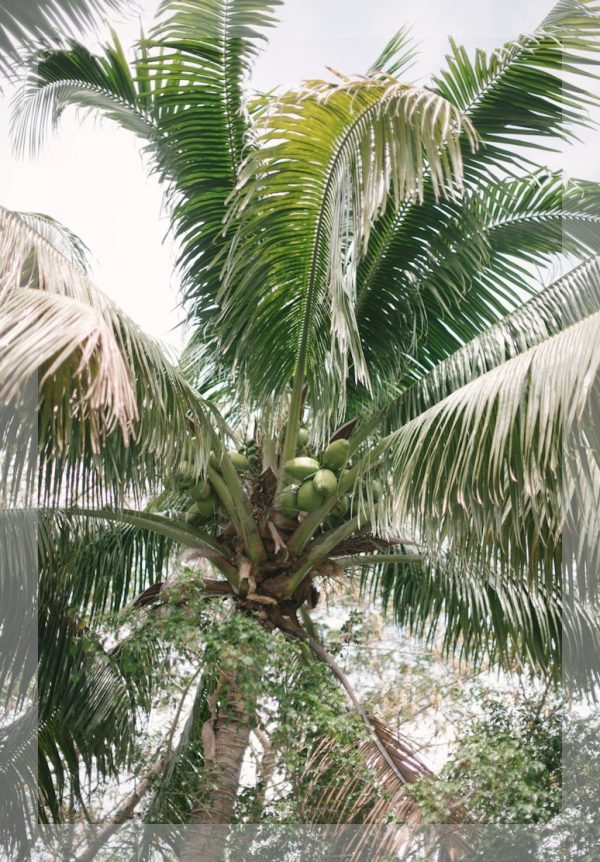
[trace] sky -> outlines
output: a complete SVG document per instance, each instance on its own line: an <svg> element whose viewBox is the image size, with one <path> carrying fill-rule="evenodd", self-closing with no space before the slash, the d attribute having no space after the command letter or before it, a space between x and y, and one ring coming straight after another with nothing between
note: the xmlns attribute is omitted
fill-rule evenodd
<svg viewBox="0 0 600 862"><path fill-rule="evenodd" d="M168 221L161 206L161 191L155 179L149 176L133 136L108 122L88 119L80 124L74 111L66 112L57 135L51 137L40 156L33 161L15 158L8 141L9 94L0 99L0 202L11 209L47 212L65 223L86 242L92 252L94 282L120 304L129 315L148 332L176 350L182 342L181 313L177 308L177 279L174 273L174 248L168 236ZM262 90L326 74L326 65L348 73L361 73L368 67L390 37L403 25L411 25L414 38L421 48L418 63L409 73L410 80L423 82L443 66L450 34L469 48L480 47L490 50L521 33L532 30L551 8L551 0L426 0L406 5L392 0L288 0L279 11L280 25L270 33L270 42L256 63L252 86ZM158 3L154 0L137 0L136 8L109 21L98 39L105 42L112 25L126 47L134 42L142 25L147 31ZM562 154L547 157L547 163L583 177L600 180L600 162L587 135L583 143ZM85 39L93 47L94 39Z"/></svg>

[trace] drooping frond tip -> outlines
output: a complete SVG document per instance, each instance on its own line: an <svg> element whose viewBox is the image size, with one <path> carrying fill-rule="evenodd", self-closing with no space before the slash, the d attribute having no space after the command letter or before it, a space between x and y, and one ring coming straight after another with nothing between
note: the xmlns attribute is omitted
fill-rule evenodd
<svg viewBox="0 0 600 862"><path fill-rule="evenodd" d="M138 415L132 379L110 324L108 304L93 288L86 274L23 217L0 207L0 298L2 302L1 330L4 347L0 354L0 396L5 402L17 398L23 385L38 369L42 374L40 385L53 376L69 357L78 356L76 363L69 367L69 375L80 381L79 392L83 412L97 413L106 429L120 423L126 438ZM73 246L74 256L79 255L80 247ZM60 234L64 242L68 238L66 234ZM51 235L56 239L56 226Z"/></svg>
<svg viewBox="0 0 600 862"><path fill-rule="evenodd" d="M192 462L198 474L207 466L212 426L219 423L218 413L201 400L168 360L159 344L145 335L117 306L101 293L71 259L17 214L0 208L0 334L0 393L5 405L20 411L34 384L37 391L25 423L16 416L2 428L3 455L23 466L31 441L37 433L40 467L47 471L44 485L45 503L61 500L61 488L68 486L74 495L95 490L119 494L129 481L139 489L147 489L157 474L167 473L182 461Z"/></svg>
<svg viewBox="0 0 600 862"><path fill-rule="evenodd" d="M393 483L394 491L376 513L381 533L412 521L432 543L444 543L463 556L538 576L541 569L552 582L564 529L568 529L576 505L581 517L597 528L586 532L585 548L580 548L578 576L584 577L583 567L593 569L598 553L598 468L590 451L586 419L596 403L600 361L599 339L600 313L596 312L469 382L418 415L382 441L377 452L384 460L383 470Z"/></svg>

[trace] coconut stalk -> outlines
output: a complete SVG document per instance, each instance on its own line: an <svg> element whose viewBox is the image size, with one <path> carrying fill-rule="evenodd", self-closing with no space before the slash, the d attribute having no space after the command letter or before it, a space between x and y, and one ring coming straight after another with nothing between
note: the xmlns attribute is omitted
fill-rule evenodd
<svg viewBox="0 0 600 862"><path fill-rule="evenodd" d="M242 537L249 557L253 562L258 563L266 558L266 551L253 515L251 507L239 477L227 452L216 434L212 435L212 445L219 463L224 482L231 495L238 519Z"/></svg>

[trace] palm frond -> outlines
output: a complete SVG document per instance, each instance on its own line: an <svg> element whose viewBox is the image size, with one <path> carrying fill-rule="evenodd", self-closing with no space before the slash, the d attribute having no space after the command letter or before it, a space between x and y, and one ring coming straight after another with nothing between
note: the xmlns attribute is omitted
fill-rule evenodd
<svg viewBox="0 0 600 862"><path fill-rule="evenodd" d="M67 607L63 597L50 589L50 584L43 581L40 585L39 654L39 687L38 714L45 727L40 736L40 758L45 763L39 774L48 778L40 781L41 803L54 822L60 822L62 801L66 792L72 790L77 798L81 797L82 769L89 775L116 776L120 767L128 763L135 750L137 723L137 711L142 704L117 658L109 655L77 615Z"/></svg>
<svg viewBox="0 0 600 862"><path fill-rule="evenodd" d="M208 458L214 410L203 403L167 360L158 344L146 336L111 302L96 289L85 274L15 213L0 209L0 293L4 301L1 319L3 346L0 355L0 381L3 401L17 410L3 412L2 453L15 476L31 463L30 442L39 440L39 469L43 479L45 503L86 494L93 500L121 497L128 482L135 492L151 487L158 473L164 475L181 460L191 461L200 473ZM25 405L28 386L39 373L39 414ZM6 467L3 486L10 486Z"/></svg>
<svg viewBox="0 0 600 862"><path fill-rule="evenodd" d="M364 580L375 593L382 596L386 610L391 608L395 622L406 631L432 645L443 635L442 648L446 657L456 657L474 667L480 667L485 663L518 672L534 669L544 675L551 674L559 682L562 668L561 639L561 610L560 585L555 585L550 593L511 573L496 574L485 567L462 565L460 560L438 559L426 565L390 565L382 567Z"/></svg>
<svg viewBox="0 0 600 862"><path fill-rule="evenodd" d="M370 716L370 723L376 738L352 738L348 741L326 736L318 739L306 763L303 778L303 805L311 822L325 823L360 824L369 828L347 830L347 838L341 825L339 842L344 848L344 856L352 860L368 858L402 858L410 847L411 831L424 821L418 804L411 798L410 785L426 776L433 778L431 771L414 751L416 746L380 719ZM441 844L446 851L464 851L467 846L458 829L449 824ZM458 823L466 818L456 800L449 823ZM393 772L378 746L382 746L396 767Z"/></svg>
<svg viewBox="0 0 600 862"><path fill-rule="evenodd" d="M76 235L66 226L48 214L35 212L19 212L19 218L44 239L83 273L87 276L91 276L91 251L81 238Z"/></svg>
<svg viewBox="0 0 600 862"><path fill-rule="evenodd" d="M389 431L411 420L456 390L496 367L600 310L600 255L593 255L548 285L510 314L461 347L448 358L423 375L424 369L413 366L408 378L417 378L400 395L388 401L384 409L382 427Z"/></svg>
<svg viewBox="0 0 600 862"><path fill-rule="evenodd" d="M596 0L560 0L532 34L524 35L487 55L480 49L472 60L466 50L450 40L451 54L447 57L448 67L435 80L437 92L454 101L472 119L482 138L480 159L494 164L519 163L519 156L513 147L537 146L536 138L557 139L574 140L574 126L590 124L588 107L598 104L598 96L583 87L574 75L580 77L594 77L593 66L597 65L598 39L600 32L600 8Z"/></svg>
<svg viewBox="0 0 600 862"><path fill-rule="evenodd" d="M593 401L600 360L598 343L599 311L472 380L400 427L375 447L373 458L381 457L390 488L384 502L369 513L378 534L385 535L412 523L424 541L439 546L446 542L450 555L461 554L466 561L473 557L538 578L541 570L549 586L555 577L563 529L567 528L574 505L592 526L597 521L598 479L600 472L589 452L582 420ZM593 579L593 567L598 555L596 532L584 531L576 573L583 583L587 567Z"/></svg>
<svg viewBox="0 0 600 862"><path fill-rule="evenodd" d="M11 135L14 148L20 154L35 156L41 149L50 130L55 131L66 108L71 106L86 112L97 111L147 141L158 134L156 118L153 113L152 94L137 77L141 70L142 54L135 57L130 67L117 36L113 32L113 43L105 46L102 54L94 55L82 44L71 40L64 48L60 44L38 50L30 61L27 77L13 99L11 119Z"/></svg>
<svg viewBox="0 0 600 862"><path fill-rule="evenodd" d="M240 195L231 212L239 223L225 271L219 336L251 398L279 396L297 372L307 371L317 414L323 411L323 397L316 391L319 375L338 376L339 401L328 402L338 415L343 406L343 386L350 354L359 380L369 381L355 322L356 267L367 246L372 221L384 208L389 194L398 203L408 197L421 198L425 161L429 165L436 194L450 194L460 189L462 169L461 130L473 144L473 131L449 102L437 100L430 91L405 86L394 80L362 80L337 83L309 82L300 90L284 94L271 104L259 127L260 148L250 153L242 171Z"/></svg>
<svg viewBox="0 0 600 862"><path fill-rule="evenodd" d="M182 276L182 292L190 321L203 328L215 318L215 302L219 286L219 268L213 263L224 247L223 224L227 201L236 186L240 164L249 141L249 120L244 104L244 89L260 43L265 39L263 31L275 23L274 11L282 0L163 0L160 6L158 22L151 33L140 75L154 94L154 108L162 137L155 154L159 175L170 185L167 194L174 233L181 251L177 262Z"/></svg>
<svg viewBox="0 0 600 862"><path fill-rule="evenodd" d="M82 45L72 42L67 46L41 50L33 57L27 82L15 100L12 135L19 151L39 149L49 126L56 126L66 106L98 110L145 140L156 172L167 185L167 200L180 253L178 263L182 276L182 290L190 319L204 327L217 313L215 301L221 279L214 261L225 245L222 234L226 202L235 188L244 151L251 142L251 128L244 102L244 89L264 31L275 23L274 10L282 0L192 0L164 0L159 7L157 22L148 39L142 38L130 68L116 36L98 57Z"/></svg>
<svg viewBox="0 0 600 862"><path fill-rule="evenodd" d="M444 654L478 668L485 664L521 674L531 671L574 689L590 692L598 682L599 670L596 658L599 632L589 608L579 600L564 595L559 570L557 580L550 588L529 581L506 569L502 574L489 570L485 563L465 564L461 559L438 555L426 565L385 565L373 570L364 580L366 588L382 598L385 609L390 611L395 621L402 629L431 645L441 643Z"/></svg>
<svg viewBox="0 0 600 862"><path fill-rule="evenodd" d="M37 713L35 707L31 707L0 728L0 850L7 859L23 859L28 857L31 852L33 832L35 828L37 801L35 796L38 779L37 760L37 736L38 726Z"/></svg>
<svg viewBox="0 0 600 862"><path fill-rule="evenodd" d="M599 190L597 184L574 180L567 183L559 173L538 171L517 179L501 180L469 190L460 201L449 201L436 207L436 220L432 225L425 220L428 213L413 209L387 249L386 268L368 290L360 295L357 309L361 334L369 361L385 381L394 373L411 373L412 363L430 366L444 359L476 334L485 330L536 290L533 266L539 267L566 253L580 258L600 249Z"/></svg>
<svg viewBox="0 0 600 862"><path fill-rule="evenodd" d="M156 683L154 673L159 657L164 660L159 639L131 635L128 642L108 651L93 626L106 606L120 609L136 585L147 583L160 575L164 556L163 543L152 537L133 535L132 529L90 529L90 525L58 512L44 512L40 518L40 540L38 708L40 719L40 790L42 810L53 822L60 821L62 803L67 791L80 800L84 775L115 776L129 761L135 749L140 714L148 710Z"/></svg>
<svg viewBox="0 0 600 862"><path fill-rule="evenodd" d="M153 531L127 524L57 509L48 510L38 509L37 514L40 574L44 579L59 582L61 591L66 593L70 607L94 623L107 612L115 613L121 610L137 595L152 585L167 579L178 548L175 542Z"/></svg>
<svg viewBox="0 0 600 862"><path fill-rule="evenodd" d="M22 708L29 698L34 685L37 660L37 647L35 635L38 609L37 597L38 579L38 524L36 512L0 508L0 700L3 712Z"/></svg>
<svg viewBox="0 0 600 862"><path fill-rule="evenodd" d="M488 56L480 50L472 61L465 50L454 45L447 70L434 82L436 91L456 104L472 122L482 140L476 152L463 147L465 187L475 194L484 194L505 176L531 170L532 163L524 158L522 144L538 147L561 137L571 139L573 127L587 123L587 108L598 100L580 84L597 60L600 9L596 3L585 0L561 1L533 35L525 35ZM410 316L420 298L417 290L412 290L411 260L418 260L424 241L440 245L439 238L445 238L450 221L450 245L456 229L448 202L438 202L426 182L423 206L408 202L397 208L389 207L373 227L369 247L358 273L359 323L364 344L383 345L378 354L383 355L399 326L405 334L404 344L420 332L411 326ZM489 284L476 281L471 292L458 297L462 341L472 338L486 325L521 303L519 270L505 272L508 280L502 295L502 309L498 309L498 298L491 295ZM472 263L477 271L488 256L475 245L473 249L463 247L464 261L457 274L445 269L451 281L433 286L443 290L429 299L428 323L435 328L429 340L440 360L448 344L446 355L458 346L456 337L435 322L447 315L447 290L452 295ZM385 317L380 311L397 294L389 292L389 284L397 284L405 268L403 300L385 339L379 336L378 323L371 326L371 316L386 325Z"/></svg>
<svg viewBox="0 0 600 862"><path fill-rule="evenodd" d="M4 6L0 34L0 73L13 77L16 64L23 59L23 54L35 48L39 43L53 38L58 34L70 33L93 29L99 22L103 15L114 13L124 7L122 0L76 0L67 4L59 0L32 0L26 4L13 3Z"/></svg>
<svg viewBox="0 0 600 862"><path fill-rule="evenodd" d="M386 44L379 55L366 72L367 77L373 77L379 74L398 78L400 73L408 71L417 55L417 51L410 38L411 31L409 27L402 27Z"/></svg>

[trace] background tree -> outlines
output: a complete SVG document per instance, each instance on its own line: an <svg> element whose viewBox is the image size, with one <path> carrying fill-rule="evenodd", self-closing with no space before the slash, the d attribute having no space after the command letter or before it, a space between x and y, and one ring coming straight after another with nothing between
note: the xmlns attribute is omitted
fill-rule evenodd
<svg viewBox="0 0 600 862"><path fill-rule="evenodd" d="M368 768L390 774L397 787L386 808L365 803L363 822L410 817L404 788L421 770L403 744L362 708L343 673L312 631L307 610L316 583L359 568L408 629L433 632L444 623L447 651L513 668L527 665L558 679L565 646L572 655L598 641L593 615L583 600L595 600L598 471L597 408L599 292L597 185L546 170L531 160L538 147L573 138L597 98L584 87L597 47L600 11L594 1L560 0L536 32L474 59L452 42L447 68L425 88L401 82L413 50L401 31L363 77L304 82L292 91L256 96L246 92L251 64L277 2L165 0L150 36L141 40L129 65L117 39L96 57L77 42L41 45L15 105L14 136L18 147L35 151L67 106L98 110L138 135L162 182L180 252L178 263L191 336L178 368L91 284L74 237L48 218L0 211L0 392L8 405L2 427L3 485L12 504L36 493L40 503L40 785L43 818L58 820L66 791L80 796L80 768L110 774L132 760L137 709L148 702L153 669L149 650L145 688L93 633L108 608L117 613L141 592L141 608L161 599L163 573L184 547L210 562L219 578L197 578L196 588L232 607L235 623L206 654L187 733L195 755L174 754L214 779L209 801L188 793L187 819L224 823L233 815L244 751L272 663L270 643L289 638L330 670L330 686L340 684L364 736L359 749ZM14 512L4 513L6 562L4 634L30 548L14 540ZM33 662L24 642L18 663L13 652L2 668L8 691L26 697L22 662ZM561 278L541 287L532 269L566 254L569 264ZM573 573L575 586L561 639L562 567ZM598 668L570 660L571 684L590 686ZM27 382L40 381L35 432L27 405ZM33 733L22 717L3 734ZM576 530L578 544L564 553L563 535ZM199 852L191 841L180 851L183 860ZM181 781L176 764L164 774Z"/></svg>

